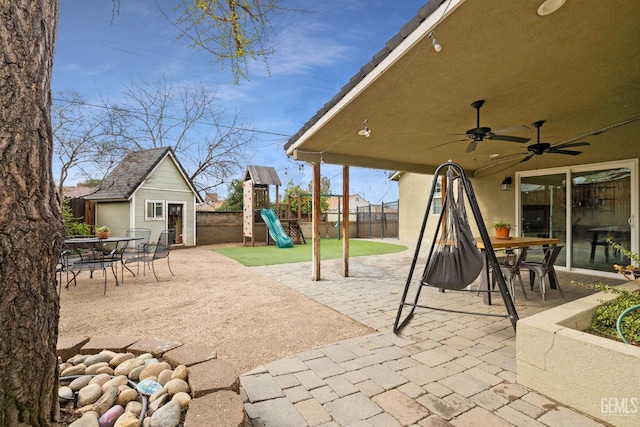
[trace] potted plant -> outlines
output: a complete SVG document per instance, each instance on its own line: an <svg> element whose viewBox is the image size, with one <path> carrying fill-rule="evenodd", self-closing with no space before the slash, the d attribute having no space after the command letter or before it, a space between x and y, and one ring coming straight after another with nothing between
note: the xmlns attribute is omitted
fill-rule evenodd
<svg viewBox="0 0 640 427"><path fill-rule="evenodd" d="M511 224L507 222L504 220L500 220L492 224L495 230L495 237L498 238L509 238L509 236L511 228Z"/></svg>
<svg viewBox="0 0 640 427"><path fill-rule="evenodd" d="M109 226L96 226L95 229L96 234L99 238L104 239L109 238L110 228Z"/></svg>

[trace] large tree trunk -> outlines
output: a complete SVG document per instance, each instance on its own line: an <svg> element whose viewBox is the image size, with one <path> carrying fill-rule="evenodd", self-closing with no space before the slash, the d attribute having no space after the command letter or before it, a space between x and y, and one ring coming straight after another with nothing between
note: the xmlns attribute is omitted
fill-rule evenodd
<svg viewBox="0 0 640 427"><path fill-rule="evenodd" d="M50 85L59 4L57 0L0 0L0 308L0 426L50 426L57 411L57 365L56 353L59 313L55 268L62 242L63 228L58 199L52 176L52 133L50 119L51 90Z"/></svg>

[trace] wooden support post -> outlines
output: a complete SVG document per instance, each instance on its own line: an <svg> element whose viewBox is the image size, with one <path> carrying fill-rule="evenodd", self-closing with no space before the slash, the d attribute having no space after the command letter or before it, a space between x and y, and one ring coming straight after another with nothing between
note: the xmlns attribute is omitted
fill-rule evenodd
<svg viewBox="0 0 640 427"><path fill-rule="evenodd" d="M312 206L312 228L313 242L312 263L313 267L312 278L313 281L319 281L321 277L320 268L320 236L321 196L321 162L318 161L313 164L313 183Z"/></svg>
<svg viewBox="0 0 640 427"><path fill-rule="evenodd" d="M349 277L349 202L350 198L349 191L349 166L343 166L342 211L342 221L341 226L342 238L343 260L343 277Z"/></svg>

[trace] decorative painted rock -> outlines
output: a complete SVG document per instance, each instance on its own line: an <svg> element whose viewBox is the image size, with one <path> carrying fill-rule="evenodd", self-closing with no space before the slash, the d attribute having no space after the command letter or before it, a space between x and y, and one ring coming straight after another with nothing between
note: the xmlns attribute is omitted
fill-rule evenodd
<svg viewBox="0 0 640 427"><path fill-rule="evenodd" d="M152 394L156 391L163 388L161 384L156 381L148 379L146 379L137 384L136 388L139 392L148 396Z"/></svg>
<svg viewBox="0 0 640 427"><path fill-rule="evenodd" d="M113 427L118 418L124 413L124 408L119 405L115 405L109 409L98 419L99 427Z"/></svg>

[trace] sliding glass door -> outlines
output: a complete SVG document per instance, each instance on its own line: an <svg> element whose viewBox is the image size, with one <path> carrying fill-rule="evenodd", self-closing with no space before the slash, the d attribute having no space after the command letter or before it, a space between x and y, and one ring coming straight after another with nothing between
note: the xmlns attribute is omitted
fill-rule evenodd
<svg viewBox="0 0 640 427"><path fill-rule="evenodd" d="M573 270L587 270L613 273L613 264L630 262L621 253L612 250L607 243L607 239L611 239L632 250L636 249L637 231L635 207L638 203L636 177L637 161L625 161L599 165L588 165L559 169L524 172L518 174L520 231L521 236L532 236L558 238L565 247L555 265Z"/></svg>
<svg viewBox="0 0 640 427"><path fill-rule="evenodd" d="M617 168L577 171L571 174L572 202L571 208L572 240L572 267L611 272L613 263L629 263L622 254L612 251L607 243L607 239L611 239L629 248L631 243L631 169L626 167Z"/></svg>
<svg viewBox="0 0 640 427"><path fill-rule="evenodd" d="M533 237L557 238L561 241L560 245L566 246L567 233L566 228L567 211L563 196L566 192L566 173L555 173L546 175L522 176L520 182L521 217L520 232L522 236ZM555 265L566 266L566 248L560 252Z"/></svg>

